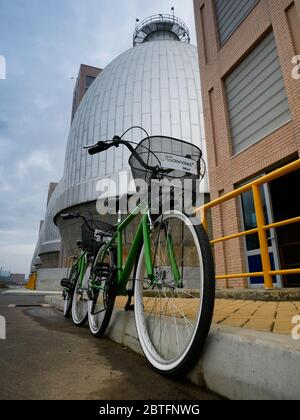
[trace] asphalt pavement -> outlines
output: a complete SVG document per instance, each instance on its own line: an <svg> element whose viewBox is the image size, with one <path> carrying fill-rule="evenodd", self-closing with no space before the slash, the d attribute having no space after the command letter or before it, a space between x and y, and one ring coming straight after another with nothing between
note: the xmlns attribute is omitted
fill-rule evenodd
<svg viewBox="0 0 300 420"><path fill-rule="evenodd" d="M52 308L41 306L45 304L43 296L17 295L11 294L7 295L0 293L0 315L6 318L7 340L0 340L0 400L199 400L219 399L215 396L184 381L173 380L160 376L149 368L144 358L107 339L97 340L91 336L88 327L80 329L72 325L71 320L65 320L60 312Z"/></svg>

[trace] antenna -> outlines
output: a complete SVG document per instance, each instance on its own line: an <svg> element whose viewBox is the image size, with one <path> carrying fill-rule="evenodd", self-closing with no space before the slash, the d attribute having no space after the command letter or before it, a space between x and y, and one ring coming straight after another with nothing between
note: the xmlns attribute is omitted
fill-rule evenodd
<svg viewBox="0 0 300 420"><path fill-rule="evenodd" d="M173 16L174 19L175 17L175 9L173 6L171 9Z"/></svg>

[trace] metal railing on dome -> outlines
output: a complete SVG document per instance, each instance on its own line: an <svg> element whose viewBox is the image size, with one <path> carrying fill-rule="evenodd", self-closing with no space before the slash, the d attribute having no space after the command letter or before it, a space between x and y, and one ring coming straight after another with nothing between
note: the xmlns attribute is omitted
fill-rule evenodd
<svg viewBox="0 0 300 420"><path fill-rule="evenodd" d="M164 14L156 14L158 15L153 15L145 19L136 25L135 31L133 36L134 44L135 45L142 42L146 37L146 33L144 38L139 36L142 31L144 27L153 23L161 23L161 22L173 24L178 27L178 31L175 30L174 33L178 36L181 41L188 43L190 42L190 34L189 29L185 22L174 15Z"/></svg>
<svg viewBox="0 0 300 420"><path fill-rule="evenodd" d="M266 289L271 289L274 287L273 280L273 276L282 275L287 275L300 274L300 269L278 270L272 270L271 266L271 262L268 245L267 231L296 223L300 223L300 216L297 217L266 225L265 220L260 186L275 180L281 177L300 169L300 159L277 170L227 194L207 204L200 209L202 219L202 223L205 229L208 230L207 211L227 201L232 200L250 190L252 190L254 199L257 224L257 228L212 240L211 243L213 245L227 241L254 234L258 234L259 240L263 272L257 272L220 275L216 277L219 280L223 280L243 278L260 277L264 277L264 285Z"/></svg>

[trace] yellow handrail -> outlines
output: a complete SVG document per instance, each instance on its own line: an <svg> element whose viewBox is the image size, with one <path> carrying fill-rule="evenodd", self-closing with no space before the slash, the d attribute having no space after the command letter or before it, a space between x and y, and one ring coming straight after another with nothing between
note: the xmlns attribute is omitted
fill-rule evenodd
<svg viewBox="0 0 300 420"><path fill-rule="evenodd" d="M300 217L289 219L275 223L265 225L265 221L260 186L270 182L295 171L300 168L300 159L287 165L251 182L246 185L235 190L209 203L198 209L201 213L201 218L202 224L206 230L208 230L207 215L207 210L211 209L227 201L234 199L246 192L252 190L253 194L256 216L257 224L257 228L247 231L225 236L211 241L212 245L252 234L258 233L263 271L255 273L245 273L217 276L216 279L223 279L257 277L264 277L264 284L266 289L270 289L274 287L273 282L273 276L280 275L300 274L300 269L284 270L272 270L268 246L267 230L273 229L300 222Z"/></svg>

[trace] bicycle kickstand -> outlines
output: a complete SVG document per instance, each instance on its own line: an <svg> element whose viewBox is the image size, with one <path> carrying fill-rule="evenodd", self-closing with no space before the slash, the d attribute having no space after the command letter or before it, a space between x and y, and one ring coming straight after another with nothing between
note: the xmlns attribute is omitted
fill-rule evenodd
<svg viewBox="0 0 300 420"><path fill-rule="evenodd" d="M132 299L134 295L134 294L133 290L129 290L128 293L128 299L125 307L125 311L127 312L134 311L134 305L132 303Z"/></svg>

